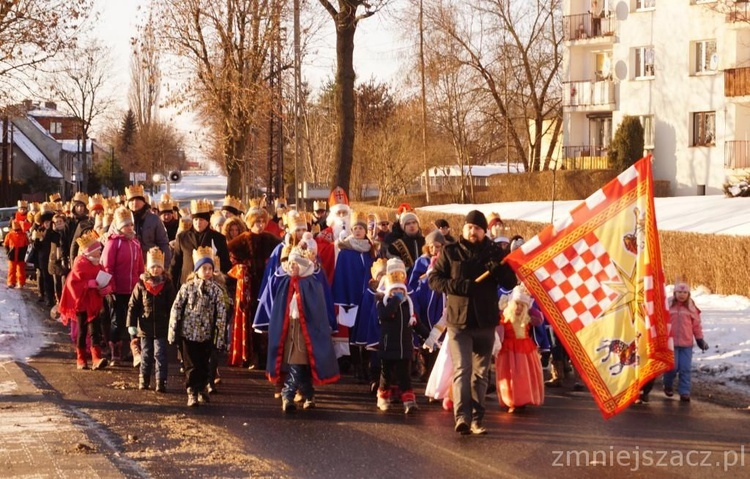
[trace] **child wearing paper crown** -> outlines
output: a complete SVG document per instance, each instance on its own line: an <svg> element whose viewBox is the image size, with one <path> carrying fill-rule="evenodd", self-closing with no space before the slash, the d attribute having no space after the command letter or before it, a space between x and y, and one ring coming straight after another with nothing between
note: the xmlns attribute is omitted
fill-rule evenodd
<svg viewBox="0 0 750 479"><path fill-rule="evenodd" d="M168 372L167 349L167 337L169 326L169 313L176 295L175 288L164 267L164 255L158 246L153 246L147 253L146 271L142 274L129 300L127 322L129 334L134 337L138 337L140 341L141 357L139 380L139 389L143 390L149 388L151 376L155 366L155 392L165 393Z"/></svg>
<svg viewBox="0 0 750 479"><path fill-rule="evenodd" d="M9 266L7 280L7 286L14 289L17 284L19 288L24 287L26 282L26 265L25 260L26 254L29 244L29 238L23 230L22 223L16 220L11 220L11 231L6 234L4 241L4 245L9 262Z"/></svg>
<svg viewBox="0 0 750 479"><path fill-rule="evenodd" d="M294 396L298 390L304 402L303 408L308 409L315 406L313 385L329 384L337 381L340 376L332 341L331 313L327 307L325 283L321 274L316 274L315 254L305 239L306 248L302 243L290 249L287 260L280 268L285 274L278 274L273 285L274 297L268 327L267 377L276 385L283 377L282 400L282 412L295 412Z"/></svg>
<svg viewBox="0 0 750 479"><path fill-rule="evenodd" d="M693 350L693 337L702 352L710 348L703 338L700 311L691 298L689 284L682 279L675 282L673 297L669 299L669 308L671 328L670 335L673 339L675 356L675 364L674 369L664 374L663 379L665 396L672 397L674 393L673 387L675 376L679 375L678 392L681 401L690 402L692 356Z"/></svg>
<svg viewBox="0 0 750 479"><path fill-rule="evenodd" d="M184 365L185 383L188 398L186 403L190 407L197 406L199 402L204 403L210 402L206 389L209 381L209 363L214 346L218 349L224 349L226 323L226 307L224 299L225 293L223 289L214 279L214 271L215 259L211 247L200 247L192 253L194 270L182 285L171 308L168 335L168 343L178 345Z"/></svg>
<svg viewBox="0 0 750 479"><path fill-rule="evenodd" d="M517 408L529 405L541 405L544 400L544 382L540 359L536 344L530 336L531 327L542 324L543 318L539 311L531 308L532 299L524 285L517 285L512 291L509 298L505 296L500 300L502 333L501 338L502 346L496 358L496 376L498 395L501 406L507 406L510 414Z"/></svg>
<svg viewBox="0 0 750 479"><path fill-rule="evenodd" d="M412 414L418 409L411 383L411 365L414 349L412 338L413 328L421 326L414 313L414 307L407 294L406 279L406 269L402 260L398 258L388 259L386 269L384 297L377 302L378 319L381 327L381 334L379 346L381 362L381 372L377 403L377 407L383 411L388 411L390 404L391 386L395 384L399 387L401 399L406 414Z"/></svg>
<svg viewBox="0 0 750 479"><path fill-rule="evenodd" d="M85 233L76 240L78 245L78 254L68 275L65 283L58 308L63 324L67 325L70 320L77 322L76 351L78 369L86 369L86 345L89 338L91 346L92 369L96 370L106 367L107 359L102 356L100 347L101 339L101 325L100 312L103 307L103 298L113 291L112 281L97 280L98 277L106 276L103 267L100 263L102 250L102 246L95 232L90 231Z"/></svg>

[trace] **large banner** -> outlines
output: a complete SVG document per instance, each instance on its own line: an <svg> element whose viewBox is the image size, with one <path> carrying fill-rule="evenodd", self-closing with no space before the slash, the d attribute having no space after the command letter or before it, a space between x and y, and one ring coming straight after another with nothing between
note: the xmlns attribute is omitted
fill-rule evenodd
<svg viewBox="0 0 750 479"><path fill-rule="evenodd" d="M654 211L651 159L650 155L639 161L575 208L564 218L549 226L506 258L537 301L591 392L606 419L623 410L638 397L643 384L673 367L674 356L669 337L669 316L666 306L659 240Z"/></svg>

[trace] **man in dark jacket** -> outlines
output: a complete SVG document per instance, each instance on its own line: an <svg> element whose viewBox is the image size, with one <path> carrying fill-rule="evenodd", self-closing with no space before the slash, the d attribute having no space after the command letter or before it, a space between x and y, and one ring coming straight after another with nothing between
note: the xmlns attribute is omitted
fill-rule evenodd
<svg viewBox="0 0 750 479"><path fill-rule="evenodd" d="M169 240L165 226L156 214L152 212L150 206L145 200L145 194L142 186L137 184L125 188L126 193L127 205L133 214L135 225L135 230L136 236L141 245L143 257L145 260L148 250L155 246L159 247L165 256L165 265L170 263L172 253L169 247Z"/></svg>
<svg viewBox="0 0 750 479"><path fill-rule="evenodd" d="M429 278L430 289L447 294L447 312L448 338L447 343L455 368L452 391L454 404L455 430L462 434L483 434L487 431L482 425L485 408L485 397L489 380L489 369L494 341L494 332L499 320L498 297L497 291L498 285L509 290L516 285L516 276L510 267L502 263L505 253L486 236L487 220L482 212L474 210L467 214L462 236L459 241L445 246Z"/></svg>

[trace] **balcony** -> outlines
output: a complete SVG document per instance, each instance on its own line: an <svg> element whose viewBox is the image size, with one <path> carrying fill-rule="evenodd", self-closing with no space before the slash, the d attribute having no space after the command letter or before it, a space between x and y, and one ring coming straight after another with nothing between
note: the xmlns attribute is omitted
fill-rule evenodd
<svg viewBox="0 0 750 479"><path fill-rule="evenodd" d="M602 38L613 40L616 33L617 20L612 12L607 13L605 12L603 17L597 17L590 13L578 14L574 15L564 16L563 21L563 33L565 41L572 41L589 39Z"/></svg>
<svg viewBox="0 0 750 479"><path fill-rule="evenodd" d="M607 155L607 148L599 146L583 145L585 146L563 146L563 153L564 155L561 167L570 170L590 170L609 169L609 161Z"/></svg>
<svg viewBox="0 0 750 479"><path fill-rule="evenodd" d="M746 0L737 0L734 2L727 2L726 22L731 23L748 23L750 20L750 3Z"/></svg>
<svg viewBox="0 0 750 479"><path fill-rule="evenodd" d="M584 81L572 82L564 84L564 91L563 106L572 108L581 107L609 107L607 109L613 108L615 104L615 93L614 82L610 79L598 81Z"/></svg>
<svg viewBox="0 0 750 479"><path fill-rule="evenodd" d="M724 146L725 160L725 168L735 169L750 168L750 141L726 141Z"/></svg>
<svg viewBox="0 0 750 479"><path fill-rule="evenodd" d="M738 97L750 95L750 67L746 67L742 68L724 69L724 91L725 97Z"/></svg>

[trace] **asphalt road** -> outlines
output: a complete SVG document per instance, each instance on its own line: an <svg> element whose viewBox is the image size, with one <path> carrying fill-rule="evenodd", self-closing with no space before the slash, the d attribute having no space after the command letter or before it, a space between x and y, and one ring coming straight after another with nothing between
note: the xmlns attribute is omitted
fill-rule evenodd
<svg viewBox="0 0 750 479"><path fill-rule="evenodd" d="M726 477L747 478L750 474L750 411L719 406L696 397L689 405L663 396L657 383L650 404L636 406L609 420L604 420L588 392L573 392L570 387L549 391L544 406L511 415L501 410L494 395L488 397L489 411L485 421L489 435L461 437L452 431L452 414L419 397L420 411L414 416L405 417L400 406L385 414L376 410L374 398L348 375L339 384L317 388L317 408L284 416L271 386L261 372L221 367L222 381L210 404L188 410L177 365L171 364L167 395L137 390L137 370L123 366L97 371L76 371L72 346L59 324L47 321L42 328L52 341L24 370L45 395L78 419L96 448L106 451L123 477L395 477L481 478L486 477L571 477ZM422 392L425 385L416 383L416 391Z"/></svg>

